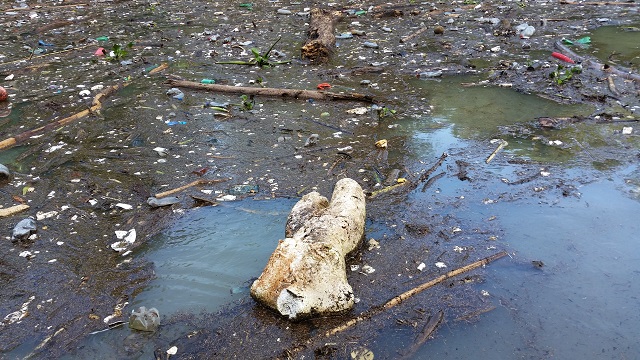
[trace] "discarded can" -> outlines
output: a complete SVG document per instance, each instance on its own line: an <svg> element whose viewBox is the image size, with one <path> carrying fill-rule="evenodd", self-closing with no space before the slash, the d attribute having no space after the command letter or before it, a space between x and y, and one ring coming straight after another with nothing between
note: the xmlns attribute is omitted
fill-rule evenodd
<svg viewBox="0 0 640 360"><path fill-rule="evenodd" d="M213 79L206 79L206 78L199 81L203 84L215 84L215 80Z"/></svg>
<svg viewBox="0 0 640 360"><path fill-rule="evenodd" d="M141 306L137 312L134 310L131 315L129 319L129 327L136 330L147 331L152 332L156 331L160 324L160 318L158 310L155 308L151 308L147 310L145 306Z"/></svg>
<svg viewBox="0 0 640 360"><path fill-rule="evenodd" d="M317 85L317 88L321 90L325 90L331 88L331 85L328 83L321 83Z"/></svg>
<svg viewBox="0 0 640 360"><path fill-rule="evenodd" d="M6 101L8 97L8 95L7 91L4 87L0 86L0 101Z"/></svg>

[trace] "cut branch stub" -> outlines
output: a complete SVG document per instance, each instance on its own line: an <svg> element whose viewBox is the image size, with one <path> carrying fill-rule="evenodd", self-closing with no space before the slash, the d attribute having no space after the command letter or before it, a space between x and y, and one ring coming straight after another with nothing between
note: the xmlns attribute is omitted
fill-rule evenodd
<svg viewBox="0 0 640 360"><path fill-rule="evenodd" d="M315 8L311 10L309 29L306 34L308 38L301 50L302 59L308 59L314 63L324 63L328 61L334 50L336 40L334 35L335 29L335 25L341 16L340 12L324 10Z"/></svg>

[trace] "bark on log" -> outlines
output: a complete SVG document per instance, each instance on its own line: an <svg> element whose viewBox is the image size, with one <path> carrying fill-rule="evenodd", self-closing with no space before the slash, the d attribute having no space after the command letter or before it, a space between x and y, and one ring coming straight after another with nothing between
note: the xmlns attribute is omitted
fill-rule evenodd
<svg viewBox="0 0 640 360"><path fill-rule="evenodd" d="M336 40L334 35L335 29L335 25L341 16L339 12L336 12L315 8L311 10L309 29L307 32L308 39L301 49L301 54L303 59L308 59L313 63L326 63L329 59L334 50Z"/></svg>
<svg viewBox="0 0 640 360"><path fill-rule="evenodd" d="M374 102L373 97L367 95L356 93L337 93L321 91L293 89L265 88L242 87L214 84L204 84L190 81L170 79L167 84L174 87L186 88L216 92L241 94L250 95L258 95L274 97L289 97L297 99L332 100L358 101L370 103Z"/></svg>
<svg viewBox="0 0 640 360"><path fill-rule="evenodd" d="M355 298L351 286L347 283L345 256L356 249L364 235L365 211L365 198L361 187L356 181L346 178L337 182L330 202L324 197L315 192L305 195L293 208L287 222L286 229L287 238L281 240L268 262L263 272L251 287L251 296L259 302L292 319L343 312L353 308Z"/></svg>

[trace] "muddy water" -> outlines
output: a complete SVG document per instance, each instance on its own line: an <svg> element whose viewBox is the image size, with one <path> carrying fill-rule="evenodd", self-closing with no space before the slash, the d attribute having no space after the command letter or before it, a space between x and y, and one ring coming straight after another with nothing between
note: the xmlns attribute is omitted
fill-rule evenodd
<svg viewBox="0 0 640 360"><path fill-rule="evenodd" d="M586 108L562 106L541 98L500 88L465 88L459 85L465 79L456 78L435 82L415 82L415 88L433 98L431 113L418 117L393 119L377 135L407 136L412 158L430 159L443 152L459 153L477 142L487 143L487 154L467 154L465 159L478 167L471 177L485 177L486 186L446 176L425 193L415 192L407 201L408 211L424 212L434 194L451 200L464 198L469 205L462 209L450 209L465 223L496 221L503 230L497 239L486 239L482 247L508 247L511 257L489 266L487 281L475 286L489 294L480 298L490 312L463 322L449 319L434 339L413 356L417 359L436 356L448 359L464 359L478 356L513 358L578 357L587 358L602 354L609 356L630 356L640 350L632 334L638 330L633 308L640 291L630 278L640 255L633 247L639 229L632 216L640 210L640 202L632 196L633 186L623 181L610 180L586 162L572 161L573 170L554 169L568 178L591 179L589 184L576 183L567 196L555 191L549 182L525 184L518 188L504 183L503 178L515 178L521 169L504 161L504 157L528 158L558 164L558 160L575 159L581 147L559 150L534 139L540 130L530 124L537 116L568 116L590 111ZM156 306L165 316L181 312L213 311L234 300L247 299L250 280L259 274L282 232L287 213L293 200L245 201L192 210L173 226L150 242L141 254L155 263L157 278L131 301L133 306ZM139 353L151 355L153 349L147 341L123 328L92 336L77 355L90 354L91 349L119 353L122 346L137 345ZM514 125L529 127L532 132L518 137L523 142L508 146L491 165L480 165L493 147L487 141L502 134L496 128ZM397 353L396 342L405 329L386 329L370 348L381 358L394 358ZM634 165L618 173L621 178L633 176ZM499 196L507 192L518 194L507 201ZM530 261L542 261L543 267L534 266ZM472 111L479 108L492 108L485 111ZM544 190L533 192L534 185Z"/></svg>
<svg viewBox="0 0 640 360"><path fill-rule="evenodd" d="M597 28L591 33L592 41L592 50L589 51L602 61L614 65L620 65L624 67L638 69L640 66L640 24L636 23L628 26L605 26Z"/></svg>
<svg viewBox="0 0 640 360"><path fill-rule="evenodd" d="M151 240L152 245L141 254L154 263L157 278L132 302L133 307L146 306L154 306L162 309L165 315L170 315L180 311L215 311L222 305L247 295L251 280L259 275L271 253L276 247L278 239L283 238L285 220L295 201L281 199L265 201L248 200L232 203L223 203L216 207L199 208L190 211L168 230Z"/></svg>

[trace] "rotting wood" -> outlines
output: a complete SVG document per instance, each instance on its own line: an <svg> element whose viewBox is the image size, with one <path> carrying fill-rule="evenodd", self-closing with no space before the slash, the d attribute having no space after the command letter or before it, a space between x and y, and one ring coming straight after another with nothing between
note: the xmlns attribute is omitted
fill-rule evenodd
<svg viewBox="0 0 640 360"><path fill-rule="evenodd" d="M329 59L334 50L336 40L334 35L335 31L335 25L341 16L340 12L326 10L315 8L310 11L310 18L309 27L307 33L307 40L301 49L301 54L303 59L308 59L313 63L326 63Z"/></svg>
<svg viewBox="0 0 640 360"><path fill-rule="evenodd" d="M211 184L223 182L230 180L230 178L226 178L224 179L199 179L185 185L169 190L159 193L155 194L155 198L162 198L176 193L195 186L200 185Z"/></svg>
<svg viewBox="0 0 640 360"><path fill-rule="evenodd" d="M456 321L467 321L473 318L496 309L496 307L494 306L490 306L486 308L485 308L466 314L455 319L453 320Z"/></svg>
<svg viewBox="0 0 640 360"><path fill-rule="evenodd" d="M415 353L428 341L437 328L442 322L444 318L444 313L442 310L435 316L430 316L427 322L409 350L406 351L400 359L410 359L414 358Z"/></svg>
<svg viewBox="0 0 640 360"><path fill-rule="evenodd" d="M422 284L393 298L380 307L375 308L350 320L345 323L330 330L324 333L325 337L333 336L346 330L363 321L368 319L377 314L392 308L400 304L411 297L451 278L486 265L507 255L505 251L500 252L457 269L448 272L432 280Z"/></svg>
<svg viewBox="0 0 640 360"><path fill-rule="evenodd" d="M446 152L441 155L436 163L430 168L421 175L419 179L419 182L423 182L428 179L431 174L439 167L440 167L443 162L448 156Z"/></svg>
<svg viewBox="0 0 640 360"><path fill-rule="evenodd" d="M203 84L184 80L168 79L167 84L171 86L199 90L203 90L215 92L265 96L274 97L290 97L296 99L333 100L356 101L374 103L374 98L367 95L356 93L337 93L322 91L294 89L278 88L263 88L243 87L215 84Z"/></svg>
<svg viewBox="0 0 640 360"><path fill-rule="evenodd" d="M427 188L428 188L437 180L445 175L445 172L441 172L441 173L435 175L427 180L423 186L421 190L421 192L425 192Z"/></svg>
<svg viewBox="0 0 640 360"><path fill-rule="evenodd" d="M28 209L30 208L30 206L25 204L18 204L20 205L15 205L8 208L4 208L0 209L0 217L5 217L13 215Z"/></svg>

